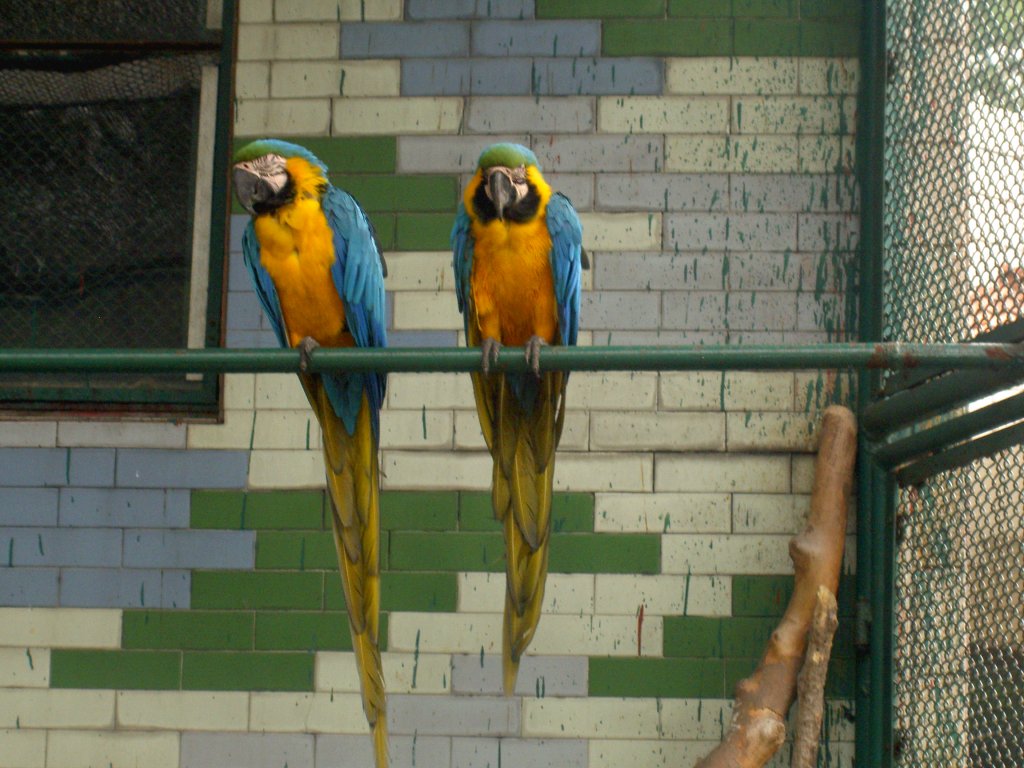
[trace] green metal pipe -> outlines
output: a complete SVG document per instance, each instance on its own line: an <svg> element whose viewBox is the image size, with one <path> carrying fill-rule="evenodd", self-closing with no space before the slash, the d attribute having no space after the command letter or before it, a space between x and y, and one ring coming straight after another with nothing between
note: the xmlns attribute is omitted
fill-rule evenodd
<svg viewBox="0 0 1024 768"><path fill-rule="evenodd" d="M902 439L874 447L874 454L877 461L885 467L890 468L905 463L911 459L924 454L948 449L951 445L968 439L973 436L1024 418L1024 394L1018 394L970 413L956 417Z"/></svg>
<svg viewBox="0 0 1024 768"><path fill-rule="evenodd" d="M1001 344L885 344L839 343L818 345L651 347L548 347L541 352L542 370L653 370L885 369L896 370L923 365L991 370L1010 369L1024 377L1024 346ZM208 349L186 350L55 349L41 350L0 349L0 372L298 372L300 357L298 350L242 350ZM481 359L478 349L445 347L431 348L348 349L322 348L311 353L310 371L465 372L479 370ZM503 348L494 369L521 372L527 369L522 348Z"/></svg>
<svg viewBox="0 0 1024 768"><path fill-rule="evenodd" d="M917 484L942 472L964 466L982 457L989 456L997 452L1024 442L1024 423L1018 423L971 441L964 443L922 460L905 466L896 472L896 480L904 486Z"/></svg>

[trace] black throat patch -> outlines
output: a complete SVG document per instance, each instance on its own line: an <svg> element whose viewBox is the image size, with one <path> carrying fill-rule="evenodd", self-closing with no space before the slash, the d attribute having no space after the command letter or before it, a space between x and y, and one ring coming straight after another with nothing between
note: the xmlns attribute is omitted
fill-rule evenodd
<svg viewBox="0 0 1024 768"><path fill-rule="evenodd" d="M279 208L292 202L295 198L296 190L290 174L286 183L279 192L267 199L253 204L253 209L257 215L272 213Z"/></svg>
<svg viewBox="0 0 1024 768"><path fill-rule="evenodd" d="M536 217L540 203L540 197L535 186L527 181L527 194L520 200L506 210L504 220L515 223L524 223L530 221ZM486 181L482 181L476 188L473 198L473 209L478 219L483 223L488 223L498 218L496 207L486 193Z"/></svg>

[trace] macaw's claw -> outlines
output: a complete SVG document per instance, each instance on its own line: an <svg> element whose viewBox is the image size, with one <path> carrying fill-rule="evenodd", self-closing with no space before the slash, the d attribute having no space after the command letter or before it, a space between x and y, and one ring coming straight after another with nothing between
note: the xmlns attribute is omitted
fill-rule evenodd
<svg viewBox="0 0 1024 768"><path fill-rule="evenodd" d="M489 375L490 371L491 365L497 363L500 350L502 346L498 341L489 337L482 340L481 346L482 356L482 370L485 375Z"/></svg>
<svg viewBox="0 0 1024 768"><path fill-rule="evenodd" d="M540 378L540 351L543 346L547 346L547 342L540 337L535 335L530 338L525 347L525 357L530 368L538 379Z"/></svg>
<svg viewBox="0 0 1024 768"><path fill-rule="evenodd" d="M314 350L321 346L313 337L305 336L296 347L300 353L300 371L304 373L308 373L311 366L311 355Z"/></svg>

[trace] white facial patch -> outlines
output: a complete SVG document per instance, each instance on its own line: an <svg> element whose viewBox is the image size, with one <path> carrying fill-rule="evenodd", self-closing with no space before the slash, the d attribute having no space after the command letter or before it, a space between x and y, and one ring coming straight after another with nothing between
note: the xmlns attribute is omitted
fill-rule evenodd
<svg viewBox="0 0 1024 768"><path fill-rule="evenodd" d="M284 188L288 181L288 175L286 169L286 159L276 154L267 154L254 159L236 164L236 167L244 169L261 178L272 188L275 193Z"/></svg>
<svg viewBox="0 0 1024 768"><path fill-rule="evenodd" d="M506 176L511 183L515 191L515 201L523 199L526 195L528 191L527 175L525 166L521 166L514 168L510 168L502 166L496 166L487 170L488 181L495 173L500 173ZM486 194L490 199L491 195L489 185L485 189Z"/></svg>

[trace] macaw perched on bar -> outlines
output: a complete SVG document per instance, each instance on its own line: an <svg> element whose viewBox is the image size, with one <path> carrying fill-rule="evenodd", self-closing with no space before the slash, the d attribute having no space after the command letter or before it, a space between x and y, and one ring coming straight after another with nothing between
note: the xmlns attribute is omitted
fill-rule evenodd
<svg viewBox="0 0 1024 768"><path fill-rule="evenodd" d="M503 523L506 549L506 591L503 631L503 683L506 694L513 693L520 660L538 627L548 566L554 458L564 423L567 371L540 372L541 348L546 345L575 345L578 333L582 268L585 264L580 221L568 198L551 190L532 151L518 144L498 143L484 150L461 202L451 236L458 308L462 312L468 345L482 348L482 371L471 373L480 426L493 459L492 502L496 518ZM521 374L490 372L502 345L523 346L531 371Z"/></svg>
<svg viewBox="0 0 1024 768"><path fill-rule="evenodd" d="M300 381L321 428L334 536L359 674L364 711L373 733L376 768L387 767L386 699L378 638L380 594L379 545L379 413L385 393L386 375L375 373L314 373L309 370L310 355L316 347L386 347L385 263L369 219L351 195L329 184L326 166L304 147L266 138L249 144L237 152L233 172L234 188L240 203L252 216L243 237L243 257L260 302L281 346L300 349Z"/></svg>

